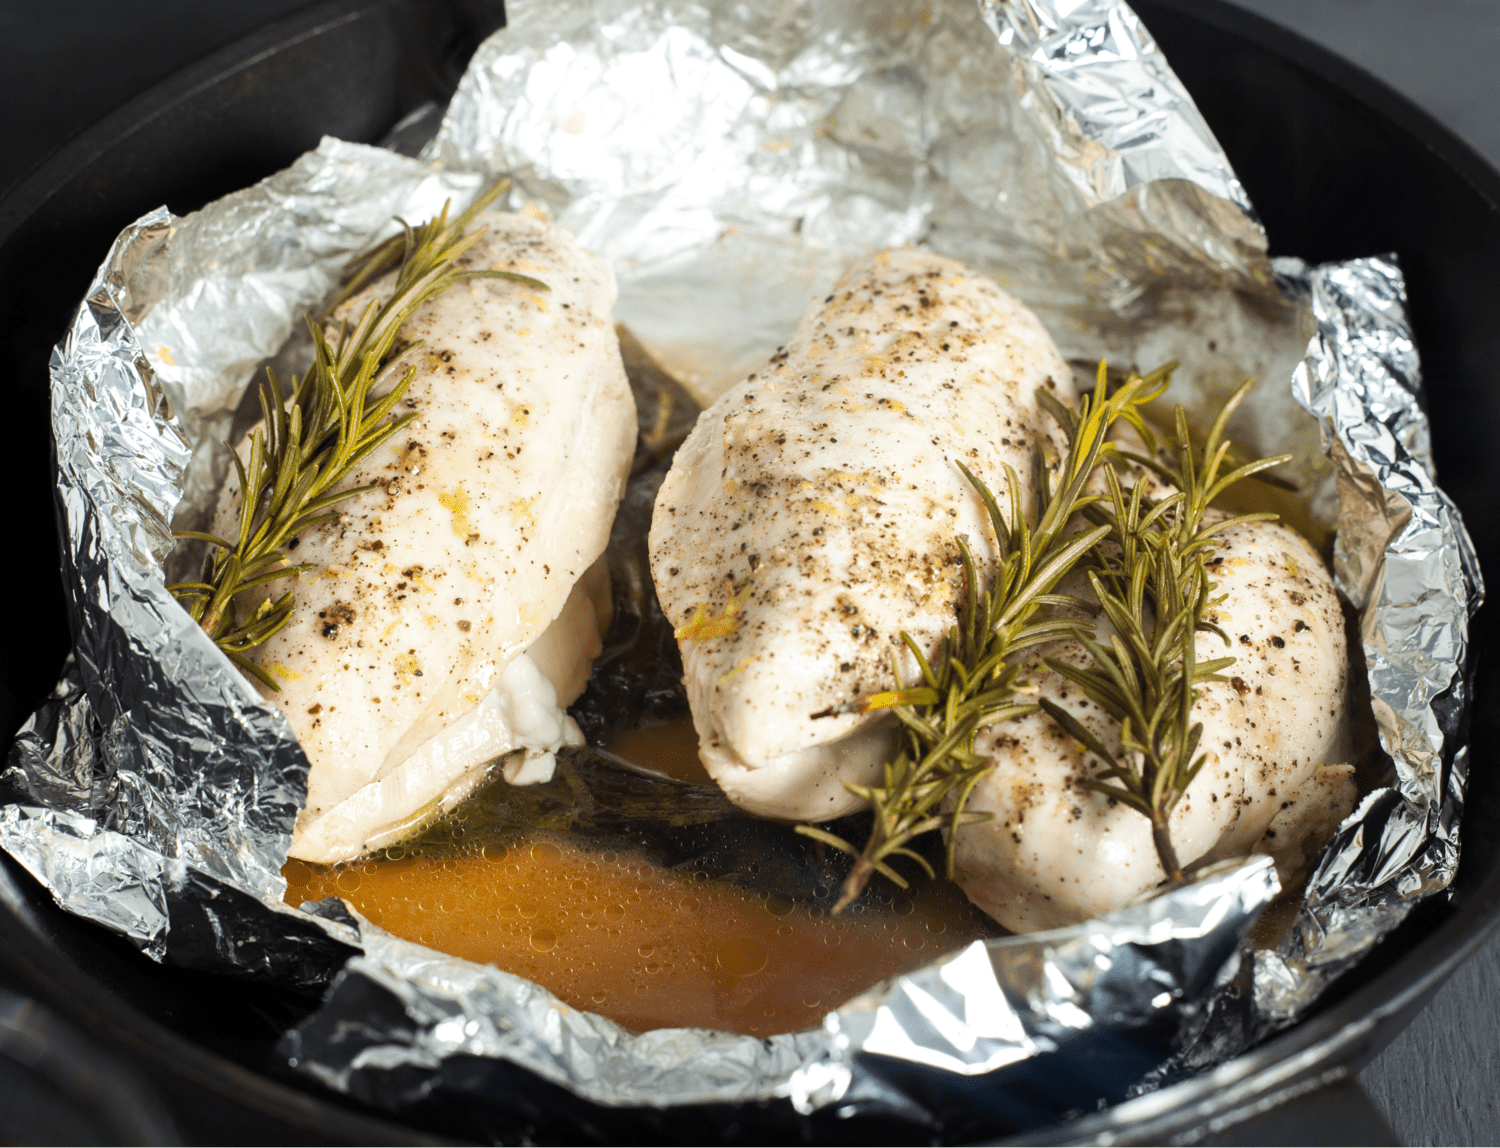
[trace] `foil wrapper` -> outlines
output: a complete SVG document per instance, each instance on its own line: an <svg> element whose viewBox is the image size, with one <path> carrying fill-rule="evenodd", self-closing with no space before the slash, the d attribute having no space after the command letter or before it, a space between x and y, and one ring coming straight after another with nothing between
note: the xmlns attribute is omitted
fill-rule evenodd
<svg viewBox="0 0 1500 1148"><path fill-rule="evenodd" d="M120 931L157 960L329 989L323 1008L285 1038L292 1069L375 1105L414 1113L434 1097L489 1103L515 1065L595 1105L642 1108L758 1102L805 1121L882 1113L933 1136L993 1134L994 1124L958 1122L966 1081L983 1081L991 1100L1033 1068L1067 1094L1040 1115L1014 1115L1014 1129L1220 1061L1301 1014L1327 984L1455 872L1465 767L1467 623L1483 587L1460 517L1435 484L1399 268L1380 257L1321 267L1267 259L1265 239L1223 152L1137 17L1117 0L785 0L764 11L720 0L522 0L473 60L436 137L417 160L331 139L274 177L179 220L163 208L127 227L108 255L52 365L58 495L76 652L55 695L22 729L4 774L0 842L70 910ZM881 246L918 242L990 274L1036 309L1072 361L1140 365L1180 358L1173 396L1201 414L1250 374L1264 380L1231 432L1258 453L1288 450L1315 519L1339 527L1335 574L1359 614L1372 706L1393 781L1366 796L1318 859L1300 915L1275 951L1245 949L1245 935L1278 886L1268 858L1250 858L1100 920L1051 933L987 941L876 988L830 1014L822 1028L763 1040L692 1029L631 1033L524 980L387 935L334 901L288 909L280 873L308 767L280 713L265 704L164 591L172 527L201 522L226 467L223 439L256 366L286 346L297 316L323 298L346 259L450 198L464 204L495 174L513 176L512 205L545 211L617 267L621 320L704 401L762 362L851 260ZM1107 1087L1089 1072L1107 1046L1125 1068Z"/></svg>

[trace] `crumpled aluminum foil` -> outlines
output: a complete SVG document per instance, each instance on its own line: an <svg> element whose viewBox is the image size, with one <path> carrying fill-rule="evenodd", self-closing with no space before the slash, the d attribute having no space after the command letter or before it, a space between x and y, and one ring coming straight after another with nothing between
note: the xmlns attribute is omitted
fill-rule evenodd
<svg viewBox="0 0 1500 1148"><path fill-rule="evenodd" d="M1291 257L1276 260L1276 272L1288 294L1308 300L1318 328L1291 383L1297 401L1320 420L1338 469L1341 496L1334 553L1335 581L1362 618L1360 632L1378 735L1395 768L1396 784L1368 794L1325 851L1308 884L1303 910L1280 947L1257 960L1254 1002L1265 1026L1281 1026L1307 1007L1326 985L1403 918L1418 898L1449 887L1456 872L1469 747L1463 740L1471 685L1467 671L1469 619L1483 601L1483 576L1458 510L1436 483L1416 348L1408 325L1404 279L1394 258L1388 255L1311 268Z"/></svg>
<svg viewBox="0 0 1500 1148"><path fill-rule="evenodd" d="M518 1064L599 1104L653 1106L768 1100L805 1114L879 1112L941 1129L941 1084L1071 1054L1093 1036L1126 1033L1183 1071L1215 1061L1300 1014L1328 982L1454 873L1464 773L1466 623L1483 589L1459 516L1435 486L1398 268L1379 258L1317 268L1266 260L1264 238L1221 150L1138 19L1118 0L788 0L754 12L726 0L527 0L509 5L512 24L477 53L440 130L419 161L329 139L286 171L183 219L156 211L121 233L53 361L54 430L75 654L56 695L22 729L5 773L0 842L71 910L118 929L159 960L331 988L323 1008L286 1039L295 1070L378 1105L400 1108L441 1093L480 1097L494 1082L474 1065ZM392 215L421 218L501 172L514 176L513 206L541 207L616 265L622 319L705 399L763 360L851 258L883 245L917 241L992 274L1036 309L1071 359L1142 365L1180 357L1174 396L1201 412L1249 374L1268 380L1232 430L1254 451L1292 450L1315 513L1340 526L1336 574L1360 615L1376 717L1397 782L1368 796L1320 858L1301 914L1278 950L1238 959L1245 933L1278 886L1269 860L1258 857L1079 928L982 943L850 1001L819 1029L764 1041L687 1029L633 1035L516 977L444 956L383 933L334 902L288 910L279 873L308 768L289 731L163 590L170 526L201 517L226 465L221 439L256 365L279 350L349 257L389 232ZM924 1072L921 1100L890 1064Z"/></svg>

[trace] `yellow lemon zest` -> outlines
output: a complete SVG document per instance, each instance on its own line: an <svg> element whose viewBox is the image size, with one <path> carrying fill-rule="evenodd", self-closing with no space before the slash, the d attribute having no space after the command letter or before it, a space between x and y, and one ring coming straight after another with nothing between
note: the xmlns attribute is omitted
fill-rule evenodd
<svg viewBox="0 0 1500 1148"><path fill-rule="evenodd" d="M395 659L394 666L396 672L404 685L410 685L421 666L418 660L413 654L402 654Z"/></svg>
<svg viewBox="0 0 1500 1148"><path fill-rule="evenodd" d="M466 539L471 532L469 518L470 500L461 483L453 493L439 493L439 503L451 512L453 534Z"/></svg>
<svg viewBox="0 0 1500 1148"><path fill-rule="evenodd" d="M674 631L674 637L681 641L696 640L700 641L733 635L742 623L738 613L751 594L752 586L748 581L741 591L734 596L725 606L722 614L716 617L710 614L707 604L698 604L692 618Z"/></svg>
<svg viewBox="0 0 1500 1148"><path fill-rule="evenodd" d="M538 494L529 499L517 499L511 503L510 510L513 520L519 524L523 521L534 528L536 523L531 510L542 495Z"/></svg>
<svg viewBox="0 0 1500 1148"><path fill-rule="evenodd" d="M757 660L755 655L750 655L743 658L729 671L724 674L717 680L717 684L721 685L727 682L745 670L753 662Z"/></svg>

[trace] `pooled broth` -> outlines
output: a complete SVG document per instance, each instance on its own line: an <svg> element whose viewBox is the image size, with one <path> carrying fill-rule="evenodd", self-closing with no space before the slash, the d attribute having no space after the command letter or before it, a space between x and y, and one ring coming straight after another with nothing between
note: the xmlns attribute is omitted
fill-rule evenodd
<svg viewBox="0 0 1500 1148"><path fill-rule="evenodd" d="M816 1025L824 1014L873 984L957 949L995 928L953 886L938 881L911 895L870 897L835 919L823 905L800 903L785 893L740 885L699 868L666 868L642 849L592 848L556 833L526 833L506 844L476 845L447 857L413 856L396 846L380 858L343 866L317 867L293 860L285 866L290 904L332 896L346 899L375 924L399 936L459 957L493 965L541 984L571 1006L605 1015L630 1028L706 1027L762 1036Z"/></svg>

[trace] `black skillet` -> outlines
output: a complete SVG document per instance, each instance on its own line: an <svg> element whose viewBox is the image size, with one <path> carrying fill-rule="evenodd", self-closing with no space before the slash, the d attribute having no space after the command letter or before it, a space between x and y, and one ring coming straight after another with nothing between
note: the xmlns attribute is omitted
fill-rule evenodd
<svg viewBox="0 0 1500 1148"><path fill-rule="evenodd" d="M324 135L378 141L412 109L445 98L477 41L504 18L495 0L330 0L270 25L158 85L73 141L0 202L0 350L11 384L8 450L10 551L0 573L12 612L0 661L0 730L13 731L53 684L69 642L60 586L45 556L55 544L46 425L47 358L110 241L125 223L162 202L183 213L282 167ZM431 1133L395 1124L378 1112L267 1072L276 1036L317 1002L255 984L155 966L117 938L64 914L7 858L0 873L0 981L25 996L0 994L0 1109L55 1106L58 1139L215 1141L412 1142L436 1136L661 1142L753 1141L787 1134L842 1140L881 1138L881 1125L788 1124L785 1112L702 1110L672 1116L594 1109L516 1071L484 1112L465 1111L438 1095L413 1118ZM1214 0L1139 0L1135 5L1215 129L1266 224L1274 251L1317 261L1395 250L1406 270L1442 482L1463 511L1486 570L1498 570L1500 455L1484 437L1500 427L1500 323L1500 174L1428 116L1356 68L1282 29ZM1235 1120L1267 1108L1295 1116L1294 1135L1305 1142L1381 1133L1347 1080L1403 1027L1500 917L1500 784L1489 769L1500 697L1494 659L1479 658L1463 860L1452 897L1424 904L1297 1027L1213 1073L1097 1114L1081 1115L1047 1091L1025 1110L978 1085L969 1101L994 1117L975 1126L1051 1143L1108 1136L1134 1141L1235 1138ZM1238 1130L1272 1143L1281 1129L1263 1116ZM1493 609L1480 614L1474 648L1485 650L1495 623Z"/></svg>

